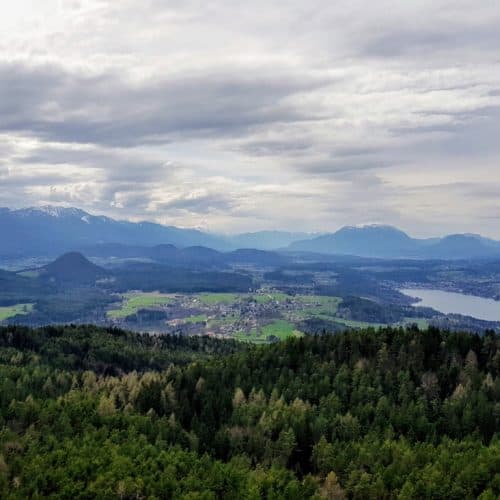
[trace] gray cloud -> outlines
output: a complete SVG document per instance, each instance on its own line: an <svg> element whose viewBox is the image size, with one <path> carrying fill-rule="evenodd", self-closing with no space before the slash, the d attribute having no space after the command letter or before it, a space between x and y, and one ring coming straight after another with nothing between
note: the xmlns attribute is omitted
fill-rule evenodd
<svg viewBox="0 0 500 500"><path fill-rule="evenodd" d="M120 218L142 219L226 231L280 228L325 231L347 224L376 221L395 224L420 235L450 230L479 231L500 238L495 205L500 189L499 93L500 69L500 7L492 1L480 6L473 0L378 1L377 5L362 1L342 0L328 4L319 0L291 0L285 5L263 1L223 0L218 2L139 0L68 2L45 0L24 8L22 2L5 5L0 22L0 188L0 204L15 206L51 203L73 205Z"/></svg>
<svg viewBox="0 0 500 500"><path fill-rule="evenodd" d="M211 194L190 194L187 196L181 197L168 202L159 204L159 208L166 210L172 209L179 210L185 210L194 213L204 214L213 211L231 211L235 204L236 201L225 195L210 193Z"/></svg>
<svg viewBox="0 0 500 500"><path fill-rule="evenodd" d="M500 36L498 30L493 26L485 27L484 25L474 26L464 29L463 25L448 27L441 24L432 29L424 26L415 27L408 27L404 29L396 27L394 31L387 33L382 33L377 37L369 41L364 48L365 54L387 57L402 57L410 55L424 56L428 54L443 51L454 51L466 45L469 49L473 47L479 51L487 51L500 46Z"/></svg>
<svg viewBox="0 0 500 500"><path fill-rule="evenodd" d="M402 127L390 131L396 135L407 135L416 137L423 136L426 142L425 149L426 153L437 152L446 153L453 156L462 155L474 156L480 154L484 155L494 153L500 153L500 143L498 139L498 129L500 122L500 106L488 106L479 108L466 112L448 113L450 120L440 124L406 127ZM429 134L438 133L439 141L427 141Z"/></svg>
<svg viewBox="0 0 500 500"><path fill-rule="evenodd" d="M312 175L324 177L333 177L339 179L343 179L357 177L361 172L374 171L389 167L394 165L395 161L375 156L369 157L362 155L351 155L338 158L331 158L314 161L297 163L296 168L300 171Z"/></svg>
<svg viewBox="0 0 500 500"><path fill-rule="evenodd" d="M300 140L296 141L292 139L287 140L259 140L248 142L237 149L253 156L261 156L302 155L308 151L312 146L312 143L305 140Z"/></svg>
<svg viewBox="0 0 500 500"><path fill-rule="evenodd" d="M0 129L5 132L23 132L46 140L124 146L158 143L164 144L174 139L202 135L236 135L253 126L285 121L301 121L310 118L282 101L301 92L314 90L329 83L328 79L275 68L271 72L258 66L246 69L244 73L227 71L188 75L175 75L169 78L154 78L139 85L111 73L90 76L80 72L69 72L53 65L33 66L17 63L2 63L0 67L0 112L3 118Z"/></svg>
<svg viewBox="0 0 500 500"><path fill-rule="evenodd" d="M96 148L74 149L62 147L43 147L37 148L28 154L17 159L17 162L28 165L39 164L48 164L64 168L65 165L74 166L85 169L102 171L102 175L109 181L118 182L152 183L167 178L173 167L170 163L150 160L128 150L126 155L109 149Z"/></svg>

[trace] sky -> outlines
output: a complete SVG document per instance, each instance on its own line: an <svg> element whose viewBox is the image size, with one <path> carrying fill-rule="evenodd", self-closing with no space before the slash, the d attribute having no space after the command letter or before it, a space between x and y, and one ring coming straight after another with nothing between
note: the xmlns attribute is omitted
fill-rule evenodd
<svg viewBox="0 0 500 500"><path fill-rule="evenodd" d="M395 225L418 237L469 231L500 239L500 5L496 0L329 0L253 0L119 0L18 0L2 3L0 21L0 205L15 208L48 204L79 207L92 213L133 220L147 220L226 233L272 229L314 232L333 231L344 225L378 223Z"/></svg>

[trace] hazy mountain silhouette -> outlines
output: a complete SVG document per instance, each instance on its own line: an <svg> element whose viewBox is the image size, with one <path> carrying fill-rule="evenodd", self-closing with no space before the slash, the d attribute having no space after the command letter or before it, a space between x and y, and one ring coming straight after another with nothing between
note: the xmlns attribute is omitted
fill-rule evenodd
<svg viewBox="0 0 500 500"><path fill-rule="evenodd" d="M39 270L41 279L53 281L57 283L88 284L94 283L98 279L103 278L109 274L107 271L91 262L79 252L70 252L61 256L54 261Z"/></svg>
<svg viewBox="0 0 500 500"><path fill-rule="evenodd" d="M500 257L500 243L475 235L452 235L441 238L425 239L418 239L412 238L402 231L391 226L370 225L357 227L347 226L334 233L324 235L311 239L294 242L289 246L287 250L332 254L338 254L355 255L364 257L397 258L405 257L439 259L458 259L477 258Z"/></svg>
<svg viewBox="0 0 500 500"><path fill-rule="evenodd" d="M108 217L94 216L76 208L48 207L16 210L0 209L0 231L3 237L0 247L0 258L55 256L71 251L79 251L88 256L129 258L140 257L175 265L237 263L254 263L264 265L279 265L282 258L275 253L267 254L257 252L272 248L295 252L306 252L310 254L343 255L383 258L398 258L459 259L500 257L500 243L477 235L461 234L429 239L417 239L394 227L384 225L346 226L336 232L305 238L303 233L292 233L277 231L264 231L231 236L211 234L192 229L185 229L148 222L135 223L115 220ZM230 251L237 252L231 256ZM297 241L293 238L303 238Z"/></svg>
<svg viewBox="0 0 500 500"><path fill-rule="evenodd" d="M181 247L200 245L221 249L230 249L229 245L223 238L191 229L184 229L147 222L136 223L125 221L117 221L108 217L94 216L76 208L43 207L17 210L0 209L0 234L4 235L0 251L0 256L35 256L44 255L55 256L67 251L76 250L93 245L111 243L115 244L152 246L169 243Z"/></svg>

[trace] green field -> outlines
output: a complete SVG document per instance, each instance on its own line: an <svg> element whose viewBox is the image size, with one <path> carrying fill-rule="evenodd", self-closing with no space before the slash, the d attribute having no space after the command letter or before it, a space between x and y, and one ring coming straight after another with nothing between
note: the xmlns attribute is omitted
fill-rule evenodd
<svg viewBox="0 0 500 500"><path fill-rule="evenodd" d="M4 307L0 307L0 321L4 321L10 318L14 317L18 315L26 315L32 312L34 308L34 304L16 304L16 305Z"/></svg>
<svg viewBox="0 0 500 500"><path fill-rule="evenodd" d="M202 314L198 315L195 315L187 317L182 319L185 323L200 323L205 322L209 319L208 318L206 315Z"/></svg>
<svg viewBox="0 0 500 500"><path fill-rule="evenodd" d="M268 339L261 334L260 334L255 330L248 332L236 332L233 336L234 339L241 342L245 342L255 344L267 344L269 343Z"/></svg>
<svg viewBox="0 0 500 500"><path fill-rule="evenodd" d="M287 339L288 337L295 336L300 336L304 335L300 332L298 332L293 324L287 321L283 320L278 320L263 327L262 330L262 334L266 337L273 336L278 338L281 340Z"/></svg>
<svg viewBox="0 0 500 500"><path fill-rule="evenodd" d="M256 302L260 304L264 304L268 303L272 301L279 302L285 302L286 300L291 298L292 297L288 295L283 293L270 293L268 294L257 294L252 297Z"/></svg>
<svg viewBox="0 0 500 500"><path fill-rule="evenodd" d="M375 323L352 320L337 317L331 318L324 317L324 319L329 319L336 323L344 325L351 328L363 329L371 327L374 328L381 328L386 327L391 325L380 323ZM418 318L405 318L403 322L392 324L392 326L407 326L415 324L417 325L419 329L424 330L428 328L429 324L426 319Z"/></svg>
<svg viewBox="0 0 500 500"><path fill-rule="evenodd" d="M374 323L359 321L351 320L340 318L334 317L336 318L329 318L333 321L351 328L370 328L368 327L377 328L381 328L389 325L386 324L378 323Z"/></svg>
<svg viewBox="0 0 500 500"><path fill-rule="evenodd" d="M342 299L337 297L321 296L313 296L301 295L294 297L294 300L300 304L295 310L288 315L292 321L303 320L310 318L317 318L329 321L335 321L339 305L342 301Z"/></svg>
<svg viewBox="0 0 500 500"><path fill-rule="evenodd" d="M164 305L171 303L175 298L171 295L155 293L142 293L138 294L131 293L123 295L123 299L120 309L111 310L107 312L108 317L115 319L122 319L135 314L141 309Z"/></svg>
<svg viewBox="0 0 500 500"><path fill-rule="evenodd" d="M209 328L218 328L222 326L228 326L233 324L239 321L242 317L236 312L219 317L210 319L208 323Z"/></svg>
<svg viewBox="0 0 500 500"><path fill-rule="evenodd" d="M196 296L202 303L206 305L229 304L233 303L239 300L243 295L239 294L231 293L204 293Z"/></svg>
<svg viewBox="0 0 500 500"><path fill-rule="evenodd" d="M203 304L207 305L228 304L232 304L245 299L252 299L261 304L266 304L273 301L279 302L283 302L292 297L284 293L278 293L274 292L272 293L244 294L242 293L203 293L196 296Z"/></svg>
<svg viewBox="0 0 500 500"><path fill-rule="evenodd" d="M316 315L320 314L332 316L336 314L338 310L338 308L342 301L342 299L338 297L322 296L313 295L309 296L305 295L295 297L299 302L303 304L304 308L304 313L311 315Z"/></svg>
<svg viewBox="0 0 500 500"><path fill-rule="evenodd" d="M420 330L426 330L429 326L429 322L427 319L423 318L412 318L408 317L407 319L406 317L402 323L403 327L405 325L409 326L410 325L416 324Z"/></svg>
<svg viewBox="0 0 500 500"><path fill-rule="evenodd" d="M283 340L293 336L298 337L303 335L303 333L298 331L293 324L285 320L277 320L272 323L264 326L259 330L253 329L249 332L236 332L233 337L237 340L245 342L258 343L256 344L265 343L269 343L269 337L274 337Z"/></svg>

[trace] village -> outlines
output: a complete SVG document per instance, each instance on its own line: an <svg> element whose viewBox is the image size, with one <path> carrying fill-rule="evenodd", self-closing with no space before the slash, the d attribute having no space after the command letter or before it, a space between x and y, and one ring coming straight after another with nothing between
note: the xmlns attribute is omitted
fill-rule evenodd
<svg viewBox="0 0 500 500"><path fill-rule="evenodd" d="M108 311L108 321L113 325L141 331L182 335L204 335L259 342L265 342L282 339L290 336L303 334L296 327L302 320L314 315L334 317L340 302L339 298L301 295L292 296L270 289L262 289L253 294L210 293L196 294L148 294L140 292L132 292L123 297L122 309Z"/></svg>

